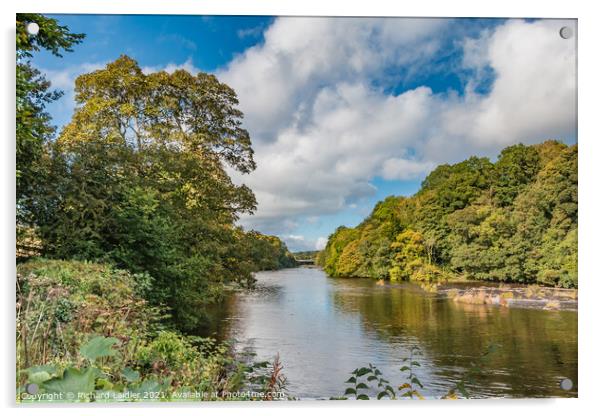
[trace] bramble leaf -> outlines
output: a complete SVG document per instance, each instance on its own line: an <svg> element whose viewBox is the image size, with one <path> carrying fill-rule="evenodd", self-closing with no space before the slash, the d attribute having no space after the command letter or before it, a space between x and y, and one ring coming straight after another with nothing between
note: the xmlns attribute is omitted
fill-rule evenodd
<svg viewBox="0 0 602 416"><path fill-rule="evenodd" d="M127 367L122 370L121 374L127 381L131 383L136 382L140 380L140 373L128 367Z"/></svg>
<svg viewBox="0 0 602 416"><path fill-rule="evenodd" d="M64 371L62 378L54 378L43 383L43 386L48 393L59 393L68 394L89 393L93 391L95 386L95 377L96 371L92 368L88 368L84 370L80 370L76 368L70 367Z"/></svg>
<svg viewBox="0 0 602 416"><path fill-rule="evenodd" d="M80 354L84 357L88 359L92 362L101 357L113 356L118 352L112 348L114 344L116 344L118 340L112 337L106 337L98 336L91 339L85 344L80 348Z"/></svg>

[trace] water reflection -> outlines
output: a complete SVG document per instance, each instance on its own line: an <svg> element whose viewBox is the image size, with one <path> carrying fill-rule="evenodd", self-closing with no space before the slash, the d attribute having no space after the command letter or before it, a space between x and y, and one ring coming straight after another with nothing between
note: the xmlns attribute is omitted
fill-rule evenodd
<svg viewBox="0 0 602 416"><path fill-rule="evenodd" d="M253 349L261 359L269 359L279 352L289 381L289 392L297 397L314 398L341 395L349 372L355 368L370 363L378 365L391 382L400 382L399 368L414 344L423 352L419 374L425 386L425 393L430 396L444 395L491 343L498 343L503 346L492 358L485 372L478 379L472 390L477 396L544 397L576 396L576 390L565 392L559 388L560 380L567 377L577 382L577 312L510 309L492 306L459 304L424 292L417 286L409 284L379 286L369 279L329 279L319 269L299 268L258 274L258 291L228 298L220 310L222 315L212 332L219 338L236 338L240 350Z"/></svg>

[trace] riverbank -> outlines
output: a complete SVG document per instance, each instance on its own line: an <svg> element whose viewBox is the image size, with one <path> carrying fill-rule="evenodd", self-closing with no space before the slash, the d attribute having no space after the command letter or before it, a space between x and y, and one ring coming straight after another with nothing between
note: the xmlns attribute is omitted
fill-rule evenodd
<svg viewBox="0 0 602 416"><path fill-rule="evenodd" d="M538 285L534 284L530 285L517 283L499 283L475 280L468 280L459 277L441 282L428 283L410 280L410 283L415 283L423 290L441 297L448 298L457 303L477 305L493 305L502 307L547 310L578 311L578 289L571 289ZM393 285L397 284L388 280L380 279L376 281L376 286L385 286L387 282ZM362 277L358 279L371 279L368 277Z"/></svg>

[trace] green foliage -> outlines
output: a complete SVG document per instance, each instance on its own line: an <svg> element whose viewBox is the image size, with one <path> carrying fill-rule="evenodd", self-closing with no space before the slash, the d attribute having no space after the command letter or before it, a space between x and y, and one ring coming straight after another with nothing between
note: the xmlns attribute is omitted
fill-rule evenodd
<svg viewBox="0 0 602 416"><path fill-rule="evenodd" d="M233 397L226 394L242 391L275 392L284 387L283 376L277 376L278 383L266 384L275 369L258 363L247 364L234 356L230 345L207 338L185 336L161 323L162 311L148 305L137 288L141 278L143 286L146 277L94 263L37 259L18 265L17 320L17 364L19 393L24 393L26 384L36 383L40 393L63 393L64 401L119 400L175 400L186 391L198 391L204 393L202 397L191 397L197 400L215 400ZM66 302L71 306L68 318L57 319L57 313ZM19 400L39 400L21 394ZM98 392L105 393L104 400Z"/></svg>
<svg viewBox="0 0 602 416"><path fill-rule="evenodd" d="M191 391L201 394L188 396L196 400L225 400L232 397L240 399L246 397L234 394L245 388L262 394L257 396L272 400L279 397L279 393L284 389L285 379L280 375L281 367L276 359L274 367L269 368L261 363L254 363L249 369L241 363L236 363L226 348L222 346L215 346L212 340L202 340L207 344L212 344L213 348L209 350L195 347L184 338L174 333L163 332L149 344L149 349L157 353L156 359L167 358L167 361L154 361L150 369L143 368L142 373L128 367L122 368L123 363L120 351L109 348L117 341L113 338L95 337L81 347L82 357L89 360L89 364L83 365L71 362L58 366L37 366L22 370L23 384L18 390L18 400L23 401L45 401L47 397L55 397L51 400L60 402L119 401L160 401L184 400ZM37 396L27 394L26 386L32 383L37 385ZM97 358L115 358L114 362L100 364ZM255 384L258 379L276 381L263 384L257 389ZM181 367L185 365L189 367L186 373Z"/></svg>
<svg viewBox="0 0 602 416"><path fill-rule="evenodd" d="M55 130L51 123L49 114L45 111L46 105L60 98L63 92L50 90L50 83L39 70L33 67L29 60L36 51L45 50L60 58L63 51L70 52L72 47L82 41L84 34L72 34L66 26L60 26L55 19L45 17L41 15L18 13L16 19L16 178L17 224L21 226L31 226L33 219L29 207L36 196L38 183L45 174L44 165L40 160L44 158L46 151L45 146ZM26 32L27 23L38 23L39 31L37 35L31 36Z"/></svg>
<svg viewBox="0 0 602 416"><path fill-rule="evenodd" d="M297 264L294 256L288 249L285 243L275 236L267 235L262 234L256 231L249 231L242 236L243 240L242 250L246 250L245 254L251 264L250 267L256 271L267 270L275 270L284 268L295 267Z"/></svg>
<svg viewBox="0 0 602 416"><path fill-rule="evenodd" d="M17 308L17 358L21 376L48 386L45 391L76 390L86 393L100 389L146 393L182 388L215 393L233 391L251 382L243 364L236 361L227 345L216 345L211 341L182 336L179 331L193 331L205 322L209 305L220 300L229 284L254 285L254 271L295 266L294 257L277 237L245 232L235 224L240 214L255 211L255 198L249 187L234 185L227 172L228 167L244 174L255 169L249 133L241 127L242 115L235 92L211 74L183 72L144 74L136 62L125 55L100 70L78 77L75 88L77 106L71 122L65 126L56 140L49 140L54 131L44 106L60 97L60 92L49 92L50 83L26 60L43 48L57 56L81 41L85 35L73 34L54 20L40 15L17 14L17 225L22 256L44 255L18 265ZM34 21L41 27L38 36L28 36L25 26ZM37 371L27 370L33 364L52 364ZM277 382L268 389L277 390L282 383Z"/></svg>
<svg viewBox="0 0 602 416"><path fill-rule="evenodd" d="M48 145L50 151L43 161L47 175L38 185L38 195L29 207L44 257L85 260L113 264L118 268L150 275L153 281L144 298L156 306L167 305L171 310L172 321L183 331L193 331L206 321L208 307L220 300L227 285L234 283L249 287L254 283L253 271L295 266L294 257L277 237L243 232L235 223L241 213L253 213L256 204L254 195L245 185L235 185L227 174L226 165L242 173L249 173L255 166L248 133L240 127L242 114L236 107L238 102L234 91L211 75L202 73L192 75L185 71L144 74L136 62L127 56L122 56L102 69L78 77L75 88L77 107L71 122L62 130L56 142Z"/></svg>
<svg viewBox="0 0 602 416"><path fill-rule="evenodd" d="M392 263L392 268L389 270L390 280L409 280L414 274L417 269L422 267L426 260L426 250L423 237L421 234L410 229L406 229L396 237L396 241L390 245L395 252Z"/></svg>
<svg viewBox="0 0 602 416"><path fill-rule="evenodd" d="M344 383L352 384L353 386L346 389L343 396L352 395L356 400L370 400L369 393L372 388L370 384L375 384L378 391L377 395L377 399L380 400L385 397L392 399L395 399L396 395L395 390L390 386L389 381L384 379L380 370L370 363L368 367L356 368L351 374L353 375Z"/></svg>
<svg viewBox="0 0 602 416"><path fill-rule="evenodd" d="M326 254L324 260L323 268L329 275L337 277L342 275L338 271L337 264L342 253L347 244L357 238L357 233L355 230L344 227L339 227L329 238L328 242L324 250Z"/></svg>
<svg viewBox="0 0 602 416"><path fill-rule="evenodd" d="M134 345L157 325L161 319L161 310L150 306L143 296L144 288L149 285L149 276L144 274L134 274L105 265L81 262L36 259L17 265L17 362L19 368L27 368L33 364L43 364L52 361L68 360L75 356L82 356L92 361L113 351L103 344L103 338L93 338L98 335L109 336L114 334L123 339L132 340L131 344L124 344L123 356L129 356ZM81 346L92 337L93 350L80 351ZM107 338L115 344L115 338Z"/></svg>
<svg viewBox="0 0 602 416"><path fill-rule="evenodd" d="M41 384L44 391L50 393L55 393L71 395L74 398L81 393L88 394L94 391L96 371L92 368L86 368L81 370L76 368L68 367L64 372L61 377L54 377Z"/></svg>
<svg viewBox="0 0 602 416"><path fill-rule="evenodd" d="M494 203L498 206L507 206L511 204L519 193L533 180L540 169L540 158L537 150L534 146L528 147L520 144L503 149L494 168L495 181L492 189L494 197Z"/></svg>
<svg viewBox="0 0 602 416"><path fill-rule="evenodd" d="M330 237L326 247L318 257L318 262L330 276L386 278L393 280L415 280L432 282L460 275L472 279L543 284L577 288L577 146L567 146L554 140L532 146L516 145L504 149L495 163L474 157L454 165L441 165L428 175L418 193L411 198L389 197L376 205L371 215L356 228L340 228Z"/></svg>
<svg viewBox="0 0 602 416"><path fill-rule="evenodd" d="M293 253L295 258L299 260L312 260L315 262L317 261L317 257L321 251L316 250L312 250L310 251L302 251Z"/></svg>
<svg viewBox="0 0 602 416"><path fill-rule="evenodd" d="M346 395L351 396L357 400L370 400L370 392L375 393L377 400L388 399L392 400L401 399L412 399L416 398L424 400L424 395L420 392L425 388L416 371L421 365L416 357L422 355L421 349L413 345L410 349L410 356L402 359L403 365L399 370L403 375L404 381L395 389L388 380L384 379L381 371L373 365L356 369L351 374L353 375L344 383L353 385L346 389L342 397L330 399L347 399ZM467 368L463 375L448 392L440 399L457 399L459 393L465 398L470 398L467 385L475 383L477 377L483 374L485 367L493 356L500 348L500 344L490 344L485 352Z"/></svg>
<svg viewBox="0 0 602 416"><path fill-rule="evenodd" d="M81 347L79 351L81 356L93 362L98 358L103 357L107 357L115 355L116 351L112 347L119 341L115 338L111 337L105 337L97 336L88 341L89 342Z"/></svg>

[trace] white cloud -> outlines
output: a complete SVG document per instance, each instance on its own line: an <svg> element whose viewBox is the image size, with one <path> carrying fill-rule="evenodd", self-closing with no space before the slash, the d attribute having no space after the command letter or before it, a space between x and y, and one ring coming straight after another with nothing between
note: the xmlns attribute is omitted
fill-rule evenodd
<svg viewBox="0 0 602 416"><path fill-rule="evenodd" d="M325 248L328 239L325 237L319 237L316 242L315 247L316 250L322 250Z"/></svg>
<svg viewBox="0 0 602 416"><path fill-rule="evenodd" d="M196 75L201 70L194 66L191 56L184 63L178 64L171 62L166 65L156 66L145 66L141 68L142 72L147 75L155 72L164 71L171 74L177 70L185 70L194 75Z"/></svg>
<svg viewBox="0 0 602 416"><path fill-rule="evenodd" d="M278 18L264 33L264 42L250 48L217 73L218 77L236 90L253 142L258 169L249 176L230 172L236 182L244 182L254 190L259 203L257 214L242 218L242 224L272 234L298 236L300 224L308 219L336 213L353 206L376 191L372 183L375 177L404 180L420 178L438 163L458 161L472 154L494 155L503 147L516 142L533 143L549 138L576 138L576 40L562 40L558 34L560 26L575 26L573 21L546 20L531 23L515 19L456 44L463 49L462 69L473 72L462 94L435 94L427 86L419 86L394 96L384 87L428 71L436 57L449 52L441 49L453 23L446 19ZM105 63L87 63L55 71L43 70L54 86L65 90L65 97L53 104L56 124L68 122L73 109L73 84L78 75L103 67ZM184 62L143 68L145 73L183 69L195 74L199 71L190 58ZM492 71L496 78L486 94L479 93L478 87ZM318 241L288 239L311 250Z"/></svg>
<svg viewBox="0 0 602 416"><path fill-rule="evenodd" d="M339 81L362 81L379 72L384 66L416 64L431 56L436 49L437 39L429 36L443 28L447 21L440 19L384 19L350 18L345 19L284 17L276 19L264 34L265 42L248 49L218 74L219 78L235 88L241 100L241 106L247 118L247 125L255 135L255 139L261 141L275 140L278 131L296 122L303 122L303 105L310 105L324 85L330 85Z"/></svg>
<svg viewBox="0 0 602 416"><path fill-rule="evenodd" d="M325 247L327 240L325 237L320 237L316 240L307 239L302 235L298 235L290 234L288 235L280 235L281 240L284 241L290 251L294 252L303 251L307 251L320 250Z"/></svg>
<svg viewBox="0 0 602 416"><path fill-rule="evenodd" d="M421 177L439 163L457 161L473 154L494 155L504 146L521 141L531 143L550 138L574 138L576 131L576 101L575 44L558 37L558 28L575 22L551 20L531 23L515 20L485 31L476 39L465 39L463 67L474 73L463 94L434 94L429 87L420 86L394 96L374 82L386 77L407 76L428 69L430 60L440 52L447 21L439 19L369 19L279 18L264 34L265 42L249 49L218 73L218 77L236 90L253 140L258 169L250 175L241 177L232 171L236 181L247 183L256 193L259 205L256 215L241 219L244 225L262 230L296 231L290 219L334 213L375 192L370 182L378 175L386 179L413 179ZM487 73L487 66L494 71L495 79L488 94L478 94L476 87Z"/></svg>

